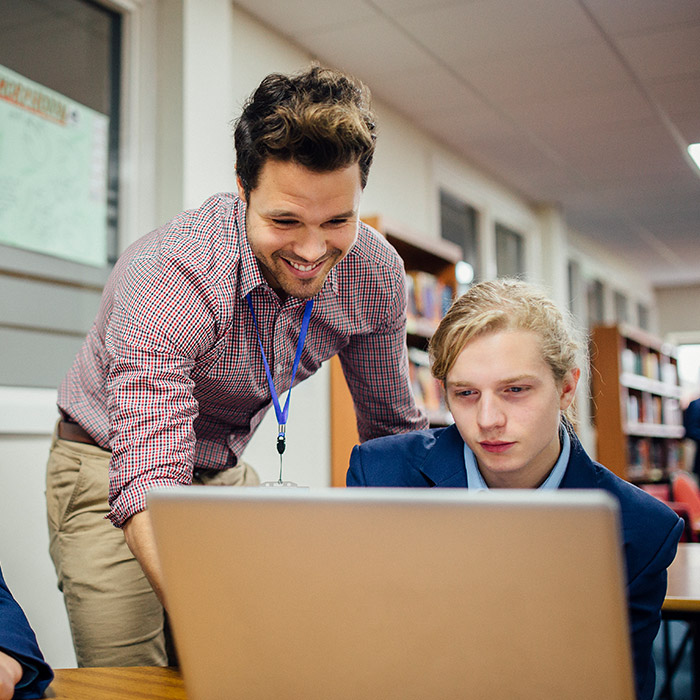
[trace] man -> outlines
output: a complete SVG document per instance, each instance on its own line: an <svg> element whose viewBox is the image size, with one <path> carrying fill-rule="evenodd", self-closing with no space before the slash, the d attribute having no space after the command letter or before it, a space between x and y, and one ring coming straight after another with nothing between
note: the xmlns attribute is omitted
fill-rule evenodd
<svg viewBox="0 0 700 700"><path fill-rule="evenodd" d="M416 407L409 388L405 344L405 288L402 261L377 233L358 222L359 203L374 153L375 129L366 88L348 76L316 66L298 76L268 75L247 103L235 129L238 197L221 193L136 242L118 261L106 287L98 316L59 392L60 421L48 466L47 493L52 555L65 598L79 665L165 665L162 582L146 505L146 492L158 484L258 484L256 473L241 460L243 450L271 403L292 385L312 375L324 361L338 353L355 403L361 439L426 427L425 418ZM275 405L280 429L278 440L284 448L285 410ZM109 508L106 500L109 463Z"/></svg>
<svg viewBox="0 0 700 700"><path fill-rule="evenodd" d="M53 678L53 672L45 661L39 648L33 631L23 611L10 592L0 571L0 700L20 700L43 697L43 692Z"/></svg>
<svg viewBox="0 0 700 700"><path fill-rule="evenodd" d="M372 440L354 448L347 477L348 486L487 488L604 489L620 502L621 534L627 579L627 596L637 696L640 700L651 700L655 687L655 667L651 649L660 625L668 569L683 531L683 522L666 505L589 459L566 417L573 401L581 370L577 355L585 345L560 310L536 288L521 281L501 280L477 284L452 305L430 342L433 375L442 382L455 424L449 427Z"/></svg>
<svg viewBox="0 0 700 700"><path fill-rule="evenodd" d="M695 448L693 464L693 471L700 480L700 398L696 398L687 405L683 412L683 421L686 439L693 440L695 444Z"/></svg>

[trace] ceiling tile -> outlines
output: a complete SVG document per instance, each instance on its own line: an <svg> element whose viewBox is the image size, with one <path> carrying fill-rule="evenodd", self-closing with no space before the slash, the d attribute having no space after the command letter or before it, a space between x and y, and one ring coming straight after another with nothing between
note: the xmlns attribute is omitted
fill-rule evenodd
<svg viewBox="0 0 700 700"><path fill-rule="evenodd" d="M619 178L629 178L649 175L663 177L686 171L686 165L681 151L664 128L656 124L650 123L621 128L618 125L598 128L593 133L584 131L559 134L550 133L549 140L552 146L581 176L583 180L591 184L598 182L612 182Z"/></svg>
<svg viewBox="0 0 700 700"><path fill-rule="evenodd" d="M404 28L423 43L428 49L449 60L472 61L495 55L530 50L534 47L562 46L596 38L597 32L575 0L529 0L525 2L514 2L510 0L480 0L475 2L461 3L446 6L440 5L404 16L397 13L397 19Z"/></svg>
<svg viewBox="0 0 700 700"><path fill-rule="evenodd" d="M452 123L461 121L467 128L471 125L477 126L485 120L489 122L495 113L471 89L441 66L408 71L376 74L373 78L370 88L385 101L415 120L434 115L447 127Z"/></svg>
<svg viewBox="0 0 700 700"><path fill-rule="evenodd" d="M594 91L585 91L554 98L509 104L508 110L513 119L520 122L530 129L542 135L546 135L551 131L568 132L591 128L605 124L631 124L644 120L648 121L656 117L646 98L634 85L624 85L610 89L606 88Z"/></svg>
<svg viewBox="0 0 700 700"><path fill-rule="evenodd" d="M618 36L636 34L648 30L700 22L700 3L696 0L625 0L625 2L616 2L609 0L582 0L582 4L587 6L609 35Z"/></svg>
<svg viewBox="0 0 700 700"><path fill-rule="evenodd" d="M265 24L288 36L325 28L342 27L348 24L367 20L377 17L379 13L363 0L344 0L340 3L329 0L304 0L297 2L279 2L279 0L235 0L236 5L246 10Z"/></svg>
<svg viewBox="0 0 700 700"><path fill-rule="evenodd" d="M508 55L504 54L493 60L454 65L455 70L487 98L500 105L510 105L577 95L581 93L630 86L629 78L617 59L603 42L596 41L547 50L533 49L523 53Z"/></svg>
<svg viewBox="0 0 700 700"><path fill-rule="evenodd" d="M652 78L668 76L680 76L690 74L697 74L700 63L700 23L669 29L648 32L644 34L617 39L617 44L636 74L643 78Z"/></svg>
<svg viewBox="0 0 700 700"><path fill-rule="evenodd" d="M647 80L646 87L650 94L670 117L700 114L700 55L698 61L698 73L677 78L666 78Z"/></svg>
<svg viewBox="0 0 700 700"><path fill-rule="evenodd" d="M421 52L413 41L384 18L378 17L372 20L360 22L340 28L296 33L294 37L321 59L344 70L354 73L371 85L369 77L379 73L394 73L402 71L410 71L434 66L435 62L431 57Z"/></svg>

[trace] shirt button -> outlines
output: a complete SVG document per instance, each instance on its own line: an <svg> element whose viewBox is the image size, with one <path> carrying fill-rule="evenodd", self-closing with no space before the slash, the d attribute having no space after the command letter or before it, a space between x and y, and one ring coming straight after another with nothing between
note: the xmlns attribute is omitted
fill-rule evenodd
<svg viewBox="0 0 700 700"><path fill-rule="evenodd" d="M275 370L277 374L283 373L284 367L282 364L278 364Z"/></svg>

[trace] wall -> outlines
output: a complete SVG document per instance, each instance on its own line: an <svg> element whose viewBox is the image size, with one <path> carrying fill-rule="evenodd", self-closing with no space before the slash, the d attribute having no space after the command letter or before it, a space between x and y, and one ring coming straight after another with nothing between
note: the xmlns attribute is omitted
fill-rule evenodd
<svg viewBox="0 0 700 700"><path fill-rule="evenodd" d="M196 206L213 192L235 188L231 119L238 113L245 98L267 72L290 72L307 66L310 57L245 14L227 0L113 0L129 12L126 28L128 49L126 61L122 175L122 248L183 208ZM381 103L381 95L374 95L380 133L376 158L363 201L362 214L382 214L430 237L439 236L438 191L443 186L481 210L483 268L488 276L494 275L493 222L498 221L526 235L529 277L549 284L558 303L567 303L566 271L570 234L561 215L553 208L535 208L455 156ZM4 537L0 552L10 583L35 625L48 660L56 667L71 666L74 660L62 604L47 550L43 489L44 468L55 414L55 391L18 392L0 387L0 527ZM329 376L325 367L313 378L295 389L291 402L285 477L305 485L322 486L329 482L330 451L328 421ZM653 303L651 290L628 269L576 240L572 249L593 272L630 286L633 294ZM244 455L266 481L276 479L279 462L274 446L276 430L273 414L268 415Z"/></svg>
<svg viewBox="0 0 700 700"><path fill-rule="evenodd" d="M686 336L685 342L700 342L700 285L681 286L656 288L656 292L659 320L659 331L665 336L672 334Z"/></svg>

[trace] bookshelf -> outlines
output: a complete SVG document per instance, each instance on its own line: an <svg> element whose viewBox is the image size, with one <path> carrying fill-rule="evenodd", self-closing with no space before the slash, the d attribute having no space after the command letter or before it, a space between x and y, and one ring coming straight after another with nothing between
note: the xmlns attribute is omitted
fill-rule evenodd
<svg viewBox="0 0 700 700"><path fill-rule="evenodd" d="M441 388L430 374L427 351L429 339L452 301L456 289L455 266L462 256L461 247L441 239L429 239L382 216L363 217L363 221L377 230L392 244L404 261L408 293L407 326L407 340L411 385L418 404L425 410L432 426L447 425L451 419L444 402ZM331 421L331 482L333 486L343 486L352 448L359 442L352 399L338 357L333 357L330 367Z"/></svg>
<svg viewBox="0 0 700 700"><path fill-rule="evenodd" d="M681 389L678 375L676 349L650 334L625 324L594 327L592 335L592 385L594 414L597 436L597 460L623 478L636 483L667 481L671 473L683 465L683 430L680 405Z"/></svg>

